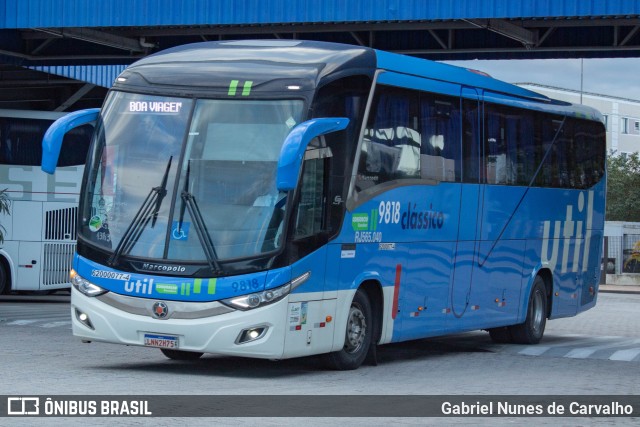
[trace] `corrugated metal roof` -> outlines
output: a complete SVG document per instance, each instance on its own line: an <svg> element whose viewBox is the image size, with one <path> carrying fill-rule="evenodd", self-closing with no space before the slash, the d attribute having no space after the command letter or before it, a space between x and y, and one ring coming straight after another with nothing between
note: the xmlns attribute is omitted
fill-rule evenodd
<svg viewBox="0 0 640 427"><path fill-rule="evenodd" d="M126 65L105 65L103 66L33 66L28 68L33 70L69 78L90 83L107 88L111 87L115 79L126 67Z"/></svg>
<svg viewBox="0 0 640 427"><path fill-rule="evenodd" d="M399 0L185 0L0 0L0 28L78 27L149 26L185 25L212 25L288 23L399 21L408 20L439 20L489 18L544 18L594 16L626 16L640 14L640 0Z"/></svg>

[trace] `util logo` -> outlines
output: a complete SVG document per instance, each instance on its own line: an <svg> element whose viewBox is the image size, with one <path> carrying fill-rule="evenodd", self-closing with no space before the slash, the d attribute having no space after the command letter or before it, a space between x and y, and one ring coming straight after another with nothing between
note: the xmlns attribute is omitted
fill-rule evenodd
<svg viewBox="0 0 640 427"><path fill-rule="evenodd" d="M543 265L548 265L553 272L560 261L561 265L560 273L564 273L568 271L577 272L581 269L582 273L587 271L592 234L593 212L594 195L593 191L589 191L586 209L586 224L581 220L575 221L573 217L574 213L574 205L570 204L566 206L566 215L564 221L554 221L553 230L553 237L550 236L552 221L544 221L543 231L544 235L542 245L541 260ZM578 197L577 206L577 212L582 213L585 208L585 193L581 192ZM574 239L573 253L570 258L571 240ZM562 254L559 253L559 246L562 241ZM549 247L551 243L551 255L549 255Z"/></svg>

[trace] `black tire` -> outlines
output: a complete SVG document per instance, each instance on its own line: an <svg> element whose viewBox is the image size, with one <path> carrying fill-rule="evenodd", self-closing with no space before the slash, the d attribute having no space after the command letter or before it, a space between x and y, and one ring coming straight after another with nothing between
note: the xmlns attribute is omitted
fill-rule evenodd
<svg viewBox="0 0 640 427"><path fill-rule="evenodd" d="M165 349L160 349L163 354L168 358L174 360L195 360L200 358L204 353L198 352L192 352L179 350Z"/></svg>
<svg viewBox="0 0 640 427"><path fill-rule="evenodd" d="M7 294L10 292L10 283L8 277L9 277L2 259L0 259L0 295Z"/></svg>
<svg viewBox="0 0 640 427"><path fill-rule="evenodd" d="M502 344L514 342L511 333L510 327L499 327L497 328L493 328L488 330L488 331L493 342Z"/></svg>
<svg viewBox="0 0 640 427"><path fill-rule="evenodd" d="M364 361L371 345L373 329L372 314L371 304L365 292L359 289L355 294L352 302L349 311L345 333L345 342L343 348L339 351L328 354L327 359L332 368L339 370L350 370L357 369Z"/></svg>
<svg viewBox="0 0 640 427"><path fill-rule="evenodd" d="M546 324L547 312L547 294L544 281L541 276L537 276L532 287L528 303L526 319L524 323L510 327L511 336L514 343L523 344L535 344L539 343L543 336Z"/></svg>

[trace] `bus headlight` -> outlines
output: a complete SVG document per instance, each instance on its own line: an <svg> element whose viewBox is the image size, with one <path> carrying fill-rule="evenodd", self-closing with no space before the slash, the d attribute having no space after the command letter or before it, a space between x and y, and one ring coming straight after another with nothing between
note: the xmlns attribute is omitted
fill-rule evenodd
<svg viewBox="0 0 640 427"><path fill-rule="evenodd" d="M85 279L72 269L70 275L71 282L75 289L87 296L92 297L98 296L108 292L108 291L92 283Z"/></svg>
<svg viewBox="0 0 640 427"><path fill-rule="evenodd" d="M290 293L291 288L291 284L290 283L277 288L271 289L261 292L242 296L234 297L220 301L222 303L236 309L243 310L249 310L270 304L280 300Z"/></svg>
<svg viewBox="0 0 640 427"><path fill-rule="evenodd" d="M294 289L308 279L310 275L309 271L288 283L280 287L266 290L262 292L225 299L220 301L222 303L236 309L244 311L260 307L274 303L282 299L290 293Z"/></svg>

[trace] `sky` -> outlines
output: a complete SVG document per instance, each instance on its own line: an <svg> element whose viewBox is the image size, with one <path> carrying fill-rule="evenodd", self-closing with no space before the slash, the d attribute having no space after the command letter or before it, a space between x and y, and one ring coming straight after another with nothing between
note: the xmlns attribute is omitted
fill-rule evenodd
<svg viewBox="0 0 640 427"><path fill-rule="evenodd" d="M512 83L533 83L566 89L581 90L581 59L545 59L543 60L482 60L460 61L445 61L450 64L483 71L497 79ZM587 92L608 95L636 100L640 100L640 58L617 58L615 59L584 59L582 70L582 91Z"/></svg>

